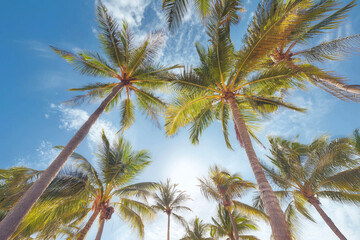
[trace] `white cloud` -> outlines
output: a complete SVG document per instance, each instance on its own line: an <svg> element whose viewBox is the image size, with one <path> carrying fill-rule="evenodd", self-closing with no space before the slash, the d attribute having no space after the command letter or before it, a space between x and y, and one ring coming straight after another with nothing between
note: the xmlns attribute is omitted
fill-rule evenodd
<svg viewBox="0 0 360 240"><path fill-rule="evenodd" d="M309 86L310 92L298 92L288 99L289 102L293 103L297 106L307 109L306 113L297 112L292 110L282 109L274 114L271 119L263 123L264 131L267 135L272 135L286 137L293 137L299 134L303 138L310 139L322 133L321 128L322 123L325 119L326 114L330 112L336 103L337 99L325 93L321 90L312 86Z"/></svg>
<svg viewBox="0 0 360 240"><path fill-rule="evenodd" d="M74 108L69 108L62 106L58 106L57 108L61 114L59 128L64 129L70 131L77 131L85 122L89 118L89 114L85 111L80 109ZM110 121L104 120L100 117L91 128L87 137L89 142L89 146L92 150L101 140L101 133L103 129L105 133L111 142L113 141L118 130Z"/></svg>
<svg viewBox="0 0 360 240"><path fill-rule="evenodd" d="M59 150L55 149L54 150L54 145L50 142L45 140L41 140L40 144L36 150L36 154L31 154L25 157L21 157L17 159L16 160L16 166L23 166L31 168L38 170L46 169L50 164L57 156L59 154Z"/></svg>
<svg viewBox="0 0 360 240"><path fill-rule="evenodd" d="M105 3L104 4L114 17L116 17L119 21L126 20L130 26L138 26L142 23L141 22L144 17L144 13L146 8L150 2L149 0L120 0L122 1L116 0L107 0L103 2Z"/></svg>

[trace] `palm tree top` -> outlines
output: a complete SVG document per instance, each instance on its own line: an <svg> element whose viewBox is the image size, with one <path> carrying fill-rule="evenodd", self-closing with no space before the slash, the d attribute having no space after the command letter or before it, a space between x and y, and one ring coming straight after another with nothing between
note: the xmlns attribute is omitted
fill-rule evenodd
<svg viewBox="0 0 360 240"><path fill-rule="evenodd" d="M357 154L349 138L338 138L331 140L329 136L323 135L316 139L308 145L278 137L272 137L269 139L271 146L271 156L268 156L274 168L264 164L262 164L267 174L271 179L280 189L277 193L280 198L285 199L292 197L297 209L301 213L311 219L311 218L305 207L306 202L314 202L319 203L319 198L328 198L338 202L359 204L360 200L359 192L360 188L359 179L360 181L360 168Z"/></svg>
<svg viewBox="0 0 360 240"><path fill-rule="evenodd" d="M216 217L212 217L212 222L210 225L211 232L211 236L216 239L226 237L231 240L235 239L233 226L231 220L229 212L222 206L218 205L217 209L217 213ZM238 210L232 207L231 213L235 221L239 235L239 239L258 240L254 235L248 235L250 231L254 231L259 230L255 222L251 220L247 217L240 214Z"/></svg>
<svg viewBox="0 0 360 240"><path fill-rule="evenodd" d="M158 188L159 194L154 193L154 198L156 202L155 206L153 207L164 212L168 214L171 214L173 210L187 210L191 211L190 208L183 206L182 205L184 201L191 200L190 196L184 191L179 190L177 189L178 185L179 184L173 184L169 178L165 182L161 182L158 186Z"/></svg>
<svg viewBox="0 0 360 240"><path fill-rule="evenodd" d="M186 233L184 237L179 240L212 240L212 238L206 236L208 233L210 229L210 224L205 223L205 222L198 217L195 217L186 228Z"/></svg>
<svg viewBox="0 0 360 240"><path fill-rule="evenodd" d="M192 69L186 69L172 82L174 87L179 93L167 110L166 123L166 130L168 135L175 134L182 126L191 125L190 138L193 144L199 143L199 137L206 127L216 120L220 120L226 144L231 149L231 145L228 136L228 122L230 118L230 109L229 104L230 100L234 100L247 125L249 133L254 137L254 132L258 127L259 118L275 111L281 106L299 111L305 110L284 101L283 97L279 93L280 89L289 89L303 87L303 77L298 70L292 69L284 64L277 64L270 68L264 68L264 58L277 46L279 41L288 35L284 34L294 29L294 22L297 18L292 11L295 7L291 5L287 9L268 19L264 18L264 12L271 12L267 2L261 2L250 25L242 48L237 52L230 39L228 24L222 24L228 16L228 10L231 6L230 1L224 1L224 3L212 6L212 15L208 18L207 33L209 37L210 45L206 48L199 43L195 43L200 60L200 65ZM257 27L264 24L271 25L270 29L261 29Z"/></svg>
<svg viewBox="0 0 360 240"><path fill-rule="evenodd" d="M359 156L356 151L354 143L351 138L339 138L331 139L328 135L323 135L308 144L299 143L298 141L284 139L279 137L269 137L271 147L269 159L272 164L270 165L263 163L263 167L267 175L278 188L275 193L284 204L288 204L285 210L285 214L294 238L297 231L297 224L299 220L297 213L301 214L311 221L316 222L308 210L309 204L313 205L336 234L343 236L330 219L320 207L320 199L325 198L342 203L360 204L360 173ZM254 203L256 206L261 208L262 204L259 196L255 196Z"/></svg>
<svg viewBox="0 0 360 240"><path fill-rule="evenodd" d="M210 167L209 174L208 178L199 179L200 183L200 189L203 195L208 199L212 199L216 201L220 202L225 206L230 206L235 198L241 198L248 189L255 188L255 184L251 182L242 179L239 174L231 174L226 170L215 165L216 166Z"/></svg>
<svg viewBox="0 0 360 240"><path fill-rule="evenodd" d="M358 161L355 150L352 146L350 138L338 138L331 140L329 136L324 135L317 138L311 143L308 145L297 142L276 137L269 138L271 146L271 156L269 156L270 161L278 168L282 177L294 182L300 190L306 186L317 189L326 183L323 181L345 169L350 169L358 166Z"/></svg>
<svg viewBox="0 0 360 240"><path fill-rule="evenodd" d="M287 38L283 39L278 44L267 57L269 65L275 65L281 62L303 73L307 80L311 83L339 98L345 100L359 101L360 93L360 85L347 85L345 78L337 75L333 72L324 70L314 65L317 62L322 62L330 60L338 60L343 58L353 52L359 51L360 43L360 34L353 35L330 40L322 41L319 45L313 46L314 39L324 34L330 30L337 29L346 18L350 10L356 6L355 1L351 1L342 7L340 2L331 0L323 1L315 1L309 0L307 1L301 1L305 4L299 4L296 8L297 15L300 17L296 28L289 32ZM279 4L275 6L276 11L281 11L287 5Z"/></svg>
<svg viewBox="0 0 360 240"><path fill-rule="evenodd" d="M124 95L126 99L122 100L120 109L121 115L121 126L123 130L127 129L135 121L134 114L134 104L130 97L132 91L135 93L137 107L146 114L158 124L157 115L164 110L165 102L153 94L153 90L164 85L164 83L174 76L168 71L182 66L177 65L166 67L156 63L157 55L162 47L164 42L165 34L160 30L152 32L148 36L142 43L138 44L136 42L135 36L125 21L120 25L108 12L105 6L98 0L97 11L98 37L104 56L92 51L80 50L76 53L68 52L52 46L51 48L73 66L77 70L82 74L95 77L102 77L115 79L115 82L102 82L92 83L80 88L73 88L69 91L85 91L86 94L78 96L68 102L76 104L82 103L86 101L90 102L102 99L115 90L117 90L117 94L107 106L106 111L113 109Z"/></svg>

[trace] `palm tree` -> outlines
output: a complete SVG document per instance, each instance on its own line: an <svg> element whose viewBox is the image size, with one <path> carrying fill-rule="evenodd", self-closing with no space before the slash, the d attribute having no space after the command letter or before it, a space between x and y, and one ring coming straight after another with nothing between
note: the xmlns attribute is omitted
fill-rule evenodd
<svg viewBox="0 0 360 240"><path fill-rule="evenodd" d="M235 240L236 236L235 232L242 233L238 235L240 239L245 240L259 240L255 236L242 234L243 232L257 230L257 227L255 223L244 216L240 214L240 213L236 208L232 208L231 214L223 207L219 203L217 213L217 217L212 219L213 224L210 224L211 232L211 236L215 238L215 239L220 238L227 237L228 240ZM234 224L232 224L231 215L234 220L236 227L234 231Z"/></svg>
<svg viewBox="0 0 360 240"><path fill-rule="evenodd" d="M185 236L180 240L213 240L213 238L205 237L207 234L210 228L210 225L205 223L197 217L195 217L195 219L191 221L191 226L187 226L186 228L186 232Z"/></svg>
<svg viewBox="0 0 360 240"><path fill-rule="evenodd" d="M237 224L232 214L232 209L235 208L244 214L248 215L252 215L266 220L268 219L265 213L257 209L239 201L234 200L243 196L245 192L256 187L254 184L248 181L242 179L239 174L230 174L228 171L217 166L210 168L210 169L208 178L200 179L200 189L203 195L208 199L212 199L218 202L227 212L231 220L232 228L234 231L233 236L235 240L239 240L239 235L238 230L236 226Z"/></svg>
<svg viewBox="0 0 360 240"><path fill-rule="evenodd" d="M72 157L80 168L89 179L89 183L87 186L88 198L88 204L91 208L92 213L84 228L80 232L78 239L84 239L87 233L98 216L99 216L99 230L96 239L101 239L105 221L110 220L115 210L124 221L129 223L131 227L136 229L141 239L144 235L144 228L143 219L150 218L153 214L153 210L145 203L134 199L134 197L141 198L146 200L146 197L151 195L150 190L155 189L158 184L150 182L144 182L129 184L145 167L149 165L149 154L146 150L136 151L132 150L132 146L120 136L111 147L109 141L104 132L102 134L102 142L96 155L98 159L98 170L87 160L81 155L74 153Z"/></svg>
<svg viewBox="0 0 360 240"><path fill-rule="evenodd" d="M320 199L325 198L342 203L347 203L360 204L360 172L359 159L357 159L355 150L352 146L349 138L339 138L331 140L326 136L321 136L308 145L275 137L270 138L271 150L271 157L269 157L273 167L263 165L267 174L280 189L277 193L280 198L286 200L291 199L293 207L300 213L311 220L313 220L308 210L307 203L312 204L327 224L340 239L346 239L330 218L321 207Z"/></svg>
<svg viewBox="0 0 360 240"><path fill-rule="evenodd" d="M185 15L188 11L190 7L191 3L189 0L162 0L162 9L165 15L166 19L168 23L168 29L172 32L178 29L182 22ZM202 21L206 22L207 18L213 13L211 11L213 6L221 3L227 1L232 4L232 8L229 8L228 14L229 18L225 19L227 23L230 18L239 20L240 18L239 13L244 11L242 5L242 1L238 0L195 0L192 2L195 7L197 13L202 20Z"/></svg>
<svg viewBox="0 0 360 240"><path fill-rule="evenodd" d="M270 224L277 240L290 239L290 233L279 203L267 180L254 150L249 134L254 136L251 126L261 115L265 115L276 110L281 106L296 110L303 110L283 101L277 92L281 89L287 89L302 86L302 76L292 69L280 64L275 65L271 68L264 69L260 64L267 55L287 33L296 27L296 15L293 11L297 5L301 5L303 1L288 1L288 8L269 19L265 18L271 10L270 6L275 2L262 2L258 7L253 20L248 27L248 33L245 37L244 45L241 50L235 51L229 36L229 29L221 24L227 16L229 5L227 1L213 7L212 15L207 28L207 32L210 38L211 45L206 49L198 43L196 45L201 64L193 70L184 70L183 74L173 81L173 85L180 93L167 109L166 130L168 135L174 135L181 127L191 124L190 137L192 143L198 143L200 134L215 120L219 120L222 125L225 141L228 147L231 147L228 136L228 122L231 113L235 124L235 129L239 140L247 154L264 202L266 212L270 218ZM267 28L262 30L257 27L264 25L263 21L267 21Z"/></svg>
<svg viewBox="0 0 360 240"><path fill-rule="evenodd" d="M165 183L161 181L158 187L158 192L153 195L155 203L152 207L157 211L161 211L167 214L168 219L167 230L167 240L170 240L170 217L172 216L186 227L186 222L184 218L177 213L180 211L191 211L191 209L183 204L186 200L187 201L192 199L183 191L177 190L177 184L172 184L168 178Z"/></svg>
<svg viewBox="0 0 360 240"><path fill-rule="evenodd" d="M78 91L86 91L85 95L79 96L72 100L73 103L80 103L84 101L95 101L105 98L100 105L78 131L39 179L28 191L0 224L0 239L8 239L28 212L60 170L64 164L87 134L92 126L103 112L112 110L120 100L121 129L125 131L134 121L134 105L130 97L130 93L133 92L136 98L138 108L157 122L157 114L163 110L165 106L164 102L151 92L172 76L167 71L180 66L165 67L154 63L155 57L163 43L164 34L159 31L150 34L144 42L137 46L134 41L134 36L124 21L121 28L111 15L109 15L106 9L99 0L97 8L97 18L100 43L104 51L106 58L101 56L97 53L86 51L80 51L75 54L52 47L54 51L61 56L71 64L82 74L93 76L114 78L115 82L109 82L105 83L101 82L89 84L81 88L74 88L69 90ZM125 99L120 97L125 95Z"/></svg>
<svg viewBox="0 0 360 240"><path fill-rule="evenodd" d="M339 2L331 0L317 1L307 0L308 6L304 8L300 5L296 10L300 20L297 25L297 29L289 33L288 37L279 42L277 47L273 49L270 55L269 61L271 65L280 63L280 62L303 73L309 82L342 99L347 99L359 101L360 93L360 85L348 85L344 79L335 75L334 73L326 71L314 65L315 62L323 62L327 60L335 60L340 59L351 52L359 49L360 43L360 34L325 41L315 46L310 47L314 41L315 38L329 30L338 28L340 24L346 17L348 12L356 5L354 0L342 7L339 6ZM274 12L281 11L287 7L287 3L282 3L279 1Z"/></svg>

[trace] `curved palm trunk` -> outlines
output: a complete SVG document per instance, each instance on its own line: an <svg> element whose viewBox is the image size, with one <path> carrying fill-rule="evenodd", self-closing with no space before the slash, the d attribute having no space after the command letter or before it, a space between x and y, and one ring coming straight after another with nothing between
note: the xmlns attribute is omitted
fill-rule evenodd
<svg viewBox="0 0 360 240"><path fill-rule="evenodd" d="M229 102L230 106L233 116L236 127L239 133L240 137L242 141L257 183L260 191L260 195L263 202L266 213L268 214L270 219L270 223L275 240L290 240L291 238L289 227L286 221L278 200L265 176L264 172L258 160L255 152L253 148L251 140L249 135L244 121L237 106L234 98L229 98Z"/></svg>
<svg viewBox="0 0 360 240"><path fill-rule="evenodd" d="M234 235L233 239L235 240L239 240L239 235L236 222L235 221L232 214L230 209L228 208L230 207L225 207L225 208L229 215L233 229L233 237Z"/></svg>
<svg viewBox="0 0 360 240"><path fill-rule="evenodd" d="M87 234L92 225L100 212L100 210L96 208L95 209L95 210L88 221L84 228L80 231L80 236L76 239L79 240L83 240Z"/></svg>
<svg viewBox="0 0 360 240"><path fill-rule="evenodd" d="M307 74L310 78L314 79L317 81L321 81L338 89L348 93L350 94L354 94L360 96L360 85L348 85L343 82L332 79L326 78L322 78L320 79L317 77L316 76ZM290 63L290 67L295 70L300 70L299 68L296 64L291 61ZM323 90L327 91L326 89Z"/></svg>
<svg viewBox="0 0 360 240"><path fill-rule="evenodd" d="M319 79L327 84L334 86L334 87L339 89L345 92L347 92L353 94L360 95L360 85L348 85L342 82L336 81L332 79L323 78Z"/></svg>
<svg viewBox="0 0 360 240"><path fill-rule="evenodd" d="M104 111L106 107L109 103L116 95L122 88L125 84L119 84L112 91L83 125L76 133L72 139L71 139L58 156L51 164L41 175L41 176L30 188L13 208L9 214L0 222L0 240L7 240L16 229L23 219L33 206L48 186L56 176L66 161L85 137L89 131L92 126Z"/></svg>
<svg viewBox="0 0 360 240"><path fill-rule="evenodd" d="M96 236L95 240L101 240L101 238L104 226L105 220L105 218L101 218L99 225L98 231Z"/></svg>
<svg viewBox="0 0 360 240"><path fill-rule="evenodd" d="M170 240L170 214L168 214L168 219L167 234L167 240Z"/></svg>
<svg viewBox="0 0 360 240"><path fill-rule="evenodd" d="M309 202L312 204L321 216L326 223L331 229L339 238L339 239L343 240L347 240L347 239L340 231L335 225L331 219L329 217L323 210L320 206L318 202L313 201Z"/></svg>

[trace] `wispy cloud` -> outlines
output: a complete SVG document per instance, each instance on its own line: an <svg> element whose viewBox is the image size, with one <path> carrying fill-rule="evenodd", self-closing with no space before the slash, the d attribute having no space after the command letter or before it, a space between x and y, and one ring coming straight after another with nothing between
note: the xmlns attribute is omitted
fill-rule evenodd
<svg viewBox="0 0 360 240"><path fill-rule="evenodd" d="M38 56L45 58L53 58L54 56L54 55L49 46L46 44L36 40L16 40L13 42L21 44L30 49L34 51L38 54Z"/></svg>
<svg viewBox="0 0 360 240"><path fill-rule="evenodd" d="M61 105L59 106L52 104L51 106L59 111L60 115L60 123L59 128L64 129L68 131L77 131L85 122L89 117L89 113L84 110L76 108L68 108ZM102 129L111 141L115 140L116 133L118 130L111 122L100 118L96 122L92 127L87 137L90 149L94 149L97 144L101 142L101 135Z"/></svg>
<svg viewBox="0 0 360 240"><path fill-rule="evenodd" d="M53 160L55 159L59 152L59 150L55 149L54 150L54 145L50 142L46 140L42 140L39 145L35 152L35 154L31 154L27 156L16 159L17 166L24 166L35 169L39 170L46 169Z"/></svg>

